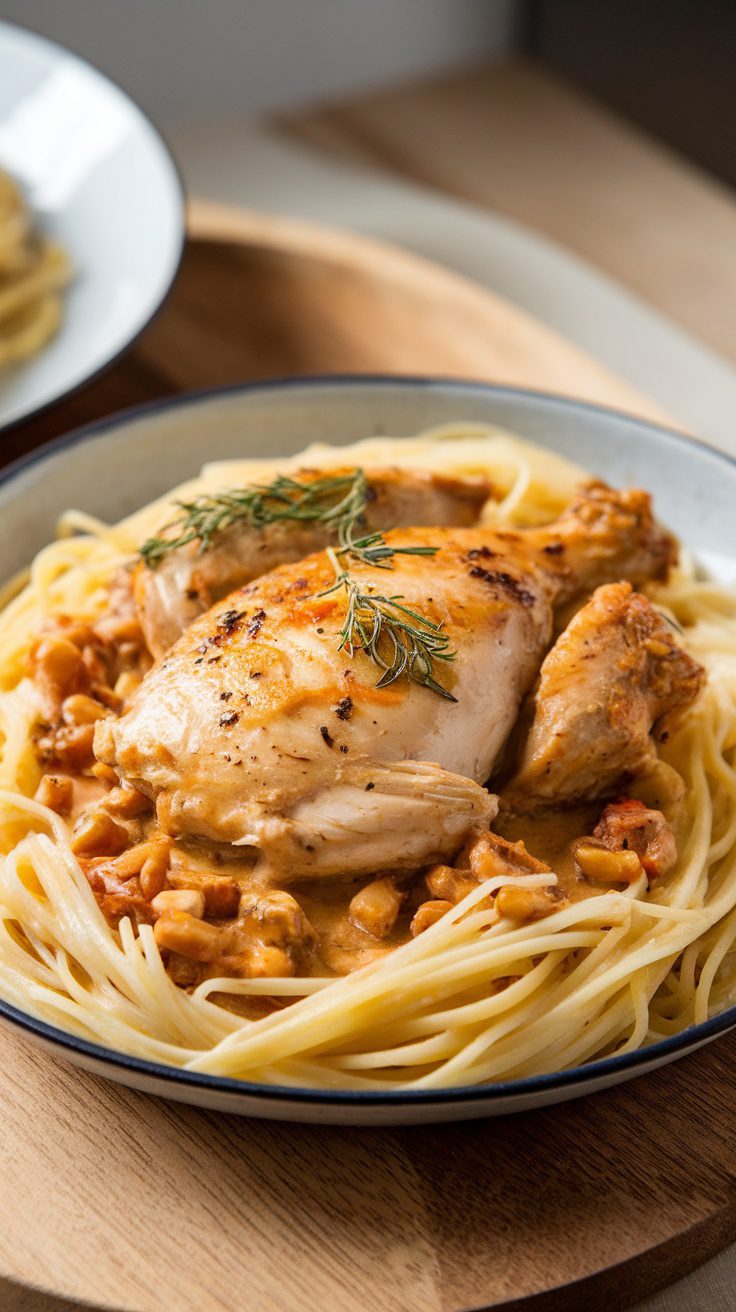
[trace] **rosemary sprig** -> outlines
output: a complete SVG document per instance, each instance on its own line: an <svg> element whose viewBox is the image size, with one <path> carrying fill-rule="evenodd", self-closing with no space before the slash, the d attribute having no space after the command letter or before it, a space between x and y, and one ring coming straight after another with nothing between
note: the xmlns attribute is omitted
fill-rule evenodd
<svg viewBox="0 0 736 1312"><path fill-rule="evenodd" d="M450 649L450 639L441 626L404 604L402 594L386 595L362 591L357 580L341 567L337 552L327 549L336 574L335 583L319 595L326 596L343 589L347 598L346 616L340 634L339 650L347 650L350 655L363 651L384 671L376 686L386 687L404 675L454 703L457 699L433 677L435 661L450 663L455 660L456 652Z"/></svg>
<svg viewBox="0 0 736 1312"><path fill-rule="evenodd" d="M346 556L373 568L392 569L394 555L434 556L439 548L430 546L400 547L388 544L381 532L360 533L372 494L363 470L301 482L281 474L268 484L202 495L193 500L176 502L182 513L165 525L160 534L145 541L139 552L149 568L154 569L172 552L196 541L199 555L211 549L217 536L237 522L257 529L276 522L319 522L336 535L337 545L327 550L336 572L336 583L321 596L344 588L349 604L338 650L363 651L384 671L377 686L386 686L404 675L452 701L457 700L433 678L434 661L451 662L456 657L441 626L402 604L403 597L364 593L339 561Z"/></svg>
<svg viewBox="0 0 736 1312"><path fill-rule="evenodd" d="M155 568L172 552L193 542L198 542L198 553L202 554L211 549L216 537L237 522L256 528L280 521L321 522L337 534L357 524L363 515L369 499L368 485L362 469L349 474L325 477L306 482L299 482L285 475L277 475L271 483L202 495L191 501L176 502L182 513L165 525L160 534L145 541L139 551L149 568Z"/></svg>
<svg viewBox="0 0 736 1312"><path fill-rule="evenodd" d="M149 568L154 569L172 552L193 542L198 542L198 555L212 548L216 536L238 522L257 529L276 522L319 522L338 537L338 551L369 565L390 569L394 554L433 555L437 548L427 547L396 548L388 545L380 531L357 536L371 496L369 485L362 468L349 474L326 477L303 483L281 474L268 484L203 495L190 502L180 501L176 503L183 513L167 524L161 531L162 535L150 538L142 544L140 553Z"/></svg>

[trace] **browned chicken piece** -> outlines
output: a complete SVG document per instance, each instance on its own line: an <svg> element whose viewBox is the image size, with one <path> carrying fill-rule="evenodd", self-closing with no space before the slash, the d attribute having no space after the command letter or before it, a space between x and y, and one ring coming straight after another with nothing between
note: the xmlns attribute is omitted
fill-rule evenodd
<svg viewBox="0 0 736 1312"><path fill-rule="evenodd" d="M193 914L157 900L160 910L153 929L157 944L164 951L208 965L207 974L241 977L287 977L306 972L317 942L316 934L297 901L285 891L274 891L260 895L243 895L238 919L214 924L202 918L201 907ZM154 902L154 915L158 909Z"/></svg>
<svg viewBox="0 0 736 1312"><path fill-rule="evenodd" d="M676 839L669 822L661 811L647 807L643 802L632 798L624 798L605 807L600 820L593 832L593 837L603 843L606 848L613 851L629 850L636 853L650 878L659 877L669 872L676 863L678 853Z"/></svg>
<svg viewBox="0 0 736 1312"><path fill-rule="evenodd" d="M523 841L512 842L490 831L479 836L469 847L466 855L469 868L476 880L480 881L500 875L514 876L545 873L549 872L551 868L528 851Z"/></svg>
<svg viewBox="0 0 736 1312"><path fill-rule="evenodd" d="M170 834L189 834L257 849L263 873L284 879L408 869L450 858L494 816L498 804L484 787L552 637L553 607L560 599L622 574L638 579L664 574L674 551L672 540L654 523L646 494L595 488L553 526L516 531L475 528L406 529L385 535L397 547L433 546L434 556L397 555L392 573L354 561L349 570L364 591L390 592L443 628L456 658L435 670L455 702L405 678L378 688L378 670L367 654L339 649L347 602L341 592L324 595L334 581L334 568L325 552L281 568L241 589L192 625L167 656L146 677L120 720L102 720L95 741L97 756L156 802L159 824Z"/></svg>
<svg viewBox="0 0 736 1312"><path fill-rule="evenodd" d="M258 527L246 523L235 524L218 535L209 550L200 554L196 540L175 550L153 570L141 561L133 572L133 590L139 617L149 651L159 659L195 619L235 588L243 585L283 564L294 562L335 542L337 534L323 523L291 520L271 523ZM368 471L370 499L364 516L366 532L382 531L397 527L417 525L469 526L475 523L492 489L486 479L472 476L460 477L396 468ZM324 477L323 472L304 470L294 475L295 481L306 484ZM333 470L329 477L337 477L353 471Z"/></svg>
<svg viewBox="0 0 736 1312"><path fill-rule="evenodd" d="M479 882L501 875L510 877L551 872L551 867L528 851L523 841L512 842L490 831L479 833L459 854L453 866L438 865L429 870L424 878L427 886L433 897L454 905L463 899Z"/></svg>
<svg viewBox="0 0 736 1312"><path fill-rule="evenodd" d="M561 581L556 602L562 604L585 595L601 584L625 580L635 586L655 580L665 580L670 566L676 563L678 555L676 539L658 524L652 513L652 500L649 492L636 488L617 491L600 482L594 482L583 487L555 524L548 527L550 539L543 548L549 565L555 560Z"/></svg>
<svg viewBox="0 0 736 1312"><path fill-rule="evenodd" d="M426 885L433 898L453 905L459 902L470 892L475 888L478 881L464 864L462 858L458 858L456 865L451 866L444 864L435 865L426 873L425 880Z"/></svg>
<svg viewBox="0 0 736 1312"><path fill-rule="evenodd" d="M705 671L677 644L672 629L648 599L632 591L630 584L623 582L600 587L569 624L543 662L534 701L534 714L518 771L503 793L503 804L508 811L524 812L544 805L574 802L609 795L622 781L647 772L657 761L652 732L660 735L695 698L703 685Z"/></svg>

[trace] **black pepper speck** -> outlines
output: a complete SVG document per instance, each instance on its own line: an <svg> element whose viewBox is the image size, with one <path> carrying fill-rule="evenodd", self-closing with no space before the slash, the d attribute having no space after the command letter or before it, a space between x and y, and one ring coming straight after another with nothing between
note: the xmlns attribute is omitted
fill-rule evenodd
<svg viewBox="0 0 736 1312"><path fill-rule="evenodd" d="M245 630L248 636L252 638L256 637L260 631L266 618L266 612L262 609L258 609L247 623Z"/></svg>
<svg viewBox="0 0 736 1312"><path fill-rule="evenodd" d="M234 631L240 620L244 617L245 613L231 609L221 614L218 620L217 627L228 634Z"/></svg>

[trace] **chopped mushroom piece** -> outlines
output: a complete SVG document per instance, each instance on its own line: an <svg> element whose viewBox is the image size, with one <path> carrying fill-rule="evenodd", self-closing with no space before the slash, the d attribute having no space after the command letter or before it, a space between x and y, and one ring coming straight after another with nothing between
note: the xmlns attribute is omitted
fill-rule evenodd
<svg viewBox="0 0 736 1312"><path fill-rule="evenodd" d="M74 693L65 698L61 706L61 715L65 724L76 725L83 725L92 724L109 714L109 708L86 693Z"/></svg>
<svg viewBox="0 0 736 1312"><path fill-rule="evenodd" d="M93 750L94 727L97 722L122 711L123 702L113 687L122 669L134 665L139 678L149 661L142 648L142 634L136 620L137 642L120 643L116 613L116 592L112 589L109 614L95 627L60 616L45 625L29 654L29 669L36 690L39 722L35 730L36 754L42 762L76 773L96 768Z"/></svg>
<svg viewBox="0 0 736 1312"><path fill-rule="evenodd" d="M153 910L159 915L171 912L184 912L199 919L203 919L205 910L204 896L201 891L185 889L166 890L159 893L152 899L151 904Z"/></svg>
<svg viewBox="0 0 736 1312"><path fill-rule="evenodd" d="M643 872L643 867L638 855L634 851L622 850L612 850L590 839L583 839L575 846L575 862L580 871L588 880L603 884L620 883L631 884L640 878Z"/></svg>
<svg viewBox="0 0 736 1312"><path fill-rule="evenodd" d="M650 878L660 877L673 868L677 859L677 844L671 826L662 812L646 806L643 802L630 798L625 798L606 806L592 835L612 851L631 851L637 855Z"/></svg>
<svg viewBox="0 0 736 1312"><path fill-rule="evenodd" d="M251 946L247 959L247 975L252 978L287 978L295 975L295 964L292 955L285 950L272 944L262 943L256 943Z"/></svg>
<svg viewBox="0 0 736 1312"><path fill-rule="evenodd" d="M455 904L460 901L477 886L477 879L473 878L469 871L455 868L442 864L432 868L425 877L427 887L433 898Z"/></svg>
<svg viewBox="0 0 736 1312"><path fill-rule="evenodd" d="M149 900L142 893L138 877L121 879L110 866L88 866L86 874L89 884L102 911L109 923L116 926L123 917L130 917L135 921L146 923L152 919Z"/></svg>
<svg viewBox="0 0 736 1312"><path fill-rule="evenodd" d="M129 835L127 829L115 822L109 814L100 808L81 817L75 829L71 844L72 850L76 856L111 855L122 853L129 843Z"/></svg>
<svg viewBox="0 0 736 1312"><path fill-rule="evenodd" d="M167 905L153 927L158 948L210 965L210 974L240 977L288 977L303 972L316 942L316 935L296 900L287 893L275 892L259 896L243 895L238 920L213 924L190 913Z"/></svg>
<svg viewBox="0 0 736 1312"><path fill-rule="evenodd" d="M439 902L424 904L428 906L438 905L440 901L444 904L457 904L481 882L499 875L512 876L547 873L552 868L527 851L524 841L512 842L488 830L481 834L461 852L457 860L457 868L439 864L431 869L425 878L428 889ZM533 906L529 899L517 899L518 906ZM529 911L519 918L528 918L533 914ZM508 905L512 905L515 899L511 896Z"/></svg>
<svg viewBox="0 0 736 1312"><path fill-rule="evenodd" d="M158 842L151 845L153 849L144 861L139 874L140 885L143 896L151 900L163 890L167 880L167 870L169 859L169 844L165 842Z"/></svg>
<svg viewBox="0 0 736 1312"><path fill-rule="evenodd" d="M311 951L316 941L316 935L313 928L296 899L286 891L275 890L252 899L250 894L242 894L240 902L240 916L247 931L268 945L281 947L298 956L305 956Z"/></svg>
<svg viewBox="0 0 736 1312"><path fill-rule="evenodd" d="M204 899L205 914L208 918L223 919L235 917L238 913L241 891L240 886L236 880L229 876L217 874L213 872L196 870L185 867L175 867L169 872L168 882L175 889L193 889L201 892Z"/></svg>
<svg viewBox="0 0 736 1312"><path fill-rule="evenodd" d="M349 911L351 921L360 929L376 938L384 938L392 931L398 917L403 896L391 879L383 878L370 882L351 899Z"/></svg>
<svg viewBox="0 0 736 1312"><path fill-rule="evenodd" d="M427 901L421 904L417 910L410 924L410 933L415 937L438 922L453 906L452 902L439 899Z"/></svg>
<svg viewBox="0 0 736 1312"><path fill-rule="evenodd" d="M154 927L154 937L159 948L166 949L197 961L209 963L216 961L226 948L226 940L220 927L211 924L185 910L170 908L163 911Z"/></svg>
<svg viewBox="0 0 736 1312"><path fill-rule="evenodd" d="M53 810L59 815L66 816L71 812L73 797L73 780L67 776L43 775L35 795L35 800Z"/></svg>
<svg viewBox="0 0 736 1312"><path fill-rule="evenodd" d="M90 767L94 761L93 743L95 727L94 722L80 725L62 725L57 728L49 728L39 734L36 740L36 754L42 762L62 767L75 773L79 773Z"/></svg>
<svg viewBox="0 0 736 1312"><path fill-rule="evenodd" d="M502 874L512 875L545 873L551 870L549 866L529 853L523 841L511 842L489 831L481 835L470 847L467 854L471 871L478 881Z"/></svg>
<svg viewBox="0 0 736 1312"><path fill-rule="evenodd" d="M146 865L155 866L165 873L169 861L170 840L163 836L158 836L129 847L120 854L104 862L105 869L113 872L119 878L125 880L141 874Z"/></svg>
<svg viewBox="0 0 736 1312"><path fill-rule="evenodd" d="M149 799L137 790L128 786L113 787L105 799L105 809L111 814L127 818L134 818L139 817L152 810L152 805Z"/></svg>
<svg viewBox="0 0 736 1312"><path fill-rule="evenodd" d="M57 714L63 700L79 686L83 673L82 654L78 647L67 638L60 636L43 636L31 651L31 670L46 714L50 720Z"/></svg>
<svg viewBox="0 0 736 1312"><path fill-rule="evenodd" d="M561 908L568 901L557 888L526 888L519 884L501 886L495 900L496 909L500 917L521 921L541 919Z"/></svg>

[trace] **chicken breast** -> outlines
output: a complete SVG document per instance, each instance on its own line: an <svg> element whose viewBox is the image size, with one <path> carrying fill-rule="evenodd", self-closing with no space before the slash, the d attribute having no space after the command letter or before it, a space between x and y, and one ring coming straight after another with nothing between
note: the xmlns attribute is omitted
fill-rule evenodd
<svg viewBox="0 0 736 1312"><path fill-rule="evenodd" d="M483 788L551 639L554 603L620 573L636 579L664 573L674 553L673 540L654 523L647 494L595 488L582 495L560 521L546 528L512 531L465 528L406 529L385 535L393 546L436 546L434 556L396 555L392 572L351 562L350 574L370 595L390 594L442 627L456 658L451 664L438 662L433 672L455 701L404 677L379 688L377 667L366 653L339 647L347 608L343 590L326 593L336 581L330 557L322 552L276 570L239 590L194 623L144 680L123 717L99 722L95 735L95 753L130 783L155 799L159 823L167 832L257 848L261 868L280 879L327 875L348 876L384 869L407 869L449 858L496 813L496 800Z"/></svg>
<svg viewBox="0 0 736 1312"><path fill-rule="evenodd" d="M339 648L346 606L344 589L327 593L336 577L326 552L279 568L242 588L197 620L143 681L122 718L101 720L94 740L97 756L156 801L157 818L165 830L258 849L261 867L282 879L318 875L354 875L382 869L410 869L449 857L496 813L496 800L483 788L551 639L554 603L622 573L636 580L665 572L675 546L653 520L647 494L596 487L586 491L554 526L528 530L408 529L385 535L389 544L438 547L434 556L395 555L392 571L350 563L350 574L368 594L390 594L443 628L456 659L433 670L455 702L405 677L379 688L377 667L366 654Z"/></svg>
<svg viewBox="0 0 736 1312"><path fill-rule="evenodd" d="M534 715L517 774L503 794L504 808L522 812L540 805L567 803L609 795L625 780L647 772L657 760L652 732L666 733L675 717L696 698L705 678L703 669L678 645L671 627L647 598L634 592L627 582L600 587L589 601L575 616L542 663L539 685L534 698Z"/></svg>
<svg viewBox="0 0 736 1312"><path fill-rule="evenodd" d="M144 637L153 656L158 658L166 652L190 623L230 591L283 564L298 560L336 541L335 531L322 523L291 520L257 526L241 522L218 534L209 550L201 554L195 541L173 551L153 570L141 561L134 570L133 593ZM470 476L463 478L397 468L368 471L370 497L364 518L366 531L370 532L409 525L469 525L476 522L491 490L486 479ZM294 476L296 482L307 484L323 477L319 471L302 471ZM337 478L349 471L330 471L329 478Z"/></svg>

